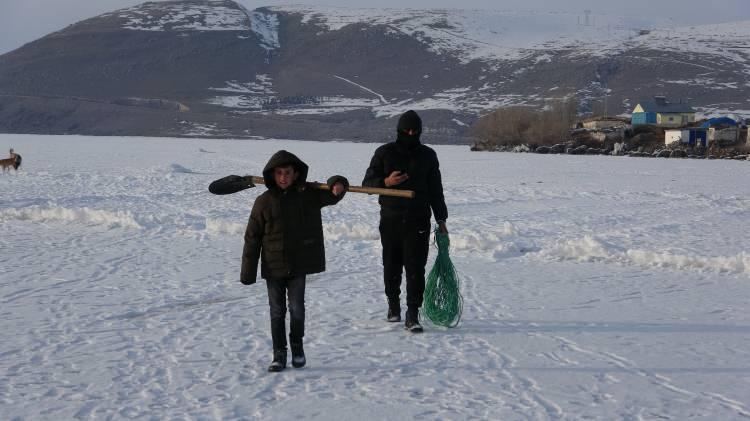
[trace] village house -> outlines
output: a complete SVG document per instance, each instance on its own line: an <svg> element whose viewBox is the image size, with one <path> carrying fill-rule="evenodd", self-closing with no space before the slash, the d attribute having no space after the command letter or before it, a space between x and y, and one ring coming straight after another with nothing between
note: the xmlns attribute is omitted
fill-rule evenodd
<svg viewBox="0 0 750 421"><path fill-rule="evenodd" d="M675 142L689 146L701 146L705 147L716 142L720 144L729 145L736 143L740 138L741 131L737 122L731 118L725 117L711 118L702 123L700 127L693 127L677 129L671 129L665 130L665 145L669 145Z"/></svg>
<svg viewBox="0 0 750 421"><path fill-rule="evenodd" d="M685 103L672 103L668 102L665 96L655 96L653 101L643 101L638 103L633 110L632 115L631 123L633 127L641 125L654 125L660 127L681 127L689 124L695 122L695 115L696 111L689 105Z"/></svg>

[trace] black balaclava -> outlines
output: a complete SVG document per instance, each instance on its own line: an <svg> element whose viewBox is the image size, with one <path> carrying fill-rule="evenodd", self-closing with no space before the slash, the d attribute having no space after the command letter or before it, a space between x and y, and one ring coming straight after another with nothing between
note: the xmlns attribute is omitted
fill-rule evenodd
<svg viewBox="0 0 750 421"><path fill-rule="evenodd" d="M410 110L402 114L398 122L397 129L397 144L407 150L412 150L420 144L420 138L422 131L422 121L418 114L414 110ZM412 135L408 135L406 131L411 129L416 131L416 134Z"/></svg>

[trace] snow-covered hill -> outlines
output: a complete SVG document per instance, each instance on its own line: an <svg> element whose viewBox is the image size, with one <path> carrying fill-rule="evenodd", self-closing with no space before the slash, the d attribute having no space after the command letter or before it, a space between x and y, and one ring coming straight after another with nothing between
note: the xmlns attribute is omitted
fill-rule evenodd
<svg viewBox="0 0 750 421"><path fill-rule="evenodd" d="M652 419L741 420L750 417L750 312L750 241L746 235L750 206L750 175L747 162L678 160L469 152L467 147L437 146L448 205L453 261L459 272L465 305L460 327L446 330L428 325L425 334L415 336L385 321L376 196L349 194L339 205L323 210L328 271L308 278L307 293L306 369L267 374L271 351L266 285L241 286L238 280L244 226L260 187L225 197L207 193L208 182L227 174L257 174L274 151L287 148L310 164L310 179L319 180L341 173L358 185L376 145L275 140L230 140L0 135L0 151L12 146L25 157L20 172L0 175L0 330L0 411L5 419L343 419L648 420Z"/></svg>
<svg viewBox="0 0 750 421"><path fill-rule="evenodd" d="M536 51L545 51L561 49L573 49L591 54L609 54L624 42L637 36L640 30L674 26L670 20L653 17L644 19L603 15L588 15L588 22L584 13L523 11L435 9L431 10L393 9L354 9L327 7L295 6L269 8L274 12L301 14L303 23L315 24L328 31L337 31L352 24L383 25L391 29L394 35L405 35L420 40L436 53L457 56L465 63L475 60L516 60L528 57Z"/></svg>
<svg viewBox="0 0 750 421"><path fill-rule="evenodd" d="M552 101L575 98L582 113L627 114L635 104L658 94L689 102L706 115L727 112L750 117L750 22L681 27L660 16L626 17L572 11L359 9L312 6L257 7L256 2L221 0L181 0L168 2L149 2L84 21L0 57L0 106L0 130L178 135L191 125L216 126L215 135L270 136L322 139L340 138L341 121L362 140L377 140L392 133L393 117L408 109L423 111L431 122L432 135L440 142L467 142L471 124L481 115L499 107L517 105L544 107ZM132 97L158 99L181 103L184 114L149 117L150 112L112 106ZM96 108L97 118L83 116L81 101L106 103ZM119 124L113 115L126 116L128 124Z"/></svg>

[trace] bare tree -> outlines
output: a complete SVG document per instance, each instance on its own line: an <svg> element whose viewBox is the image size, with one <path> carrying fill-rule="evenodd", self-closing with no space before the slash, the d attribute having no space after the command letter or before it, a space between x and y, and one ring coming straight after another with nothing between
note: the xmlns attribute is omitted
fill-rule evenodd
<svg viewBox="0 0 750 421"><path fill-rule="evenodd" d="M497 109L477 120L472 129L473 136L483 142L499 146L513 146L522 144L539 145L548 145L569 139L570 128L574 125L577 118L577 102L571 99L551 101L541 111L525 106L515 106Z"/></svg>

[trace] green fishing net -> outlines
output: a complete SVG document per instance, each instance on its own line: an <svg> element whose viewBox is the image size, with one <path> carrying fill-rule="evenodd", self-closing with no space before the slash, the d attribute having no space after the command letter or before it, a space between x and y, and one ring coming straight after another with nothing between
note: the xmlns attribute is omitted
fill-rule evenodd
<svg viewBox="0 0 750 421"><path fill-rule="evenodd" d="M458 275L449 256L449 249L450 243L448 234L439 233L436 228L435 233L435 242L438 252L435 262L427 278L424 295L423 314L435 325L452 328L457 326L461 317L463 304L463 299L460 292Z"/></svg>

